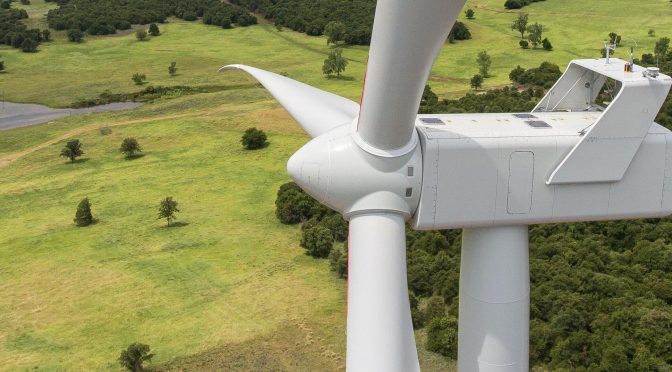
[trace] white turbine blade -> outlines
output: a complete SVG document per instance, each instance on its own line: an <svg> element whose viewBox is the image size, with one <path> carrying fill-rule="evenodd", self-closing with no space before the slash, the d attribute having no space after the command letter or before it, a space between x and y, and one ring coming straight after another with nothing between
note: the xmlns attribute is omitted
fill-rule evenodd
<svg viewBox="0 0 672 372"><path fill-rule="evenodd" d="M239 69L247 72L260 82L312 138L316 137L338 126L352 122L358 114L359 105L352 101L334 94L326 92L308 85L271 72L244 65L235 64L222 67L219 71Z"/></svg>
<svg viewBox="0 0 672 372"><path fill-rule="evenodd" d="M419 366L412 324L407 286L405 228L404 219L400 214L386 213L357 214L350 219L348 291L347 340L346 368L348 372L408 372L419 371Z"/></svg>
<svg viewBox="0 0 672 372"><path fill-rule="evenodd" d="M413 134L416 117L424 87L434 62L466 0L378 0L377 4L361 109L358 127L359 136L368 146L393 156L397 153L409 151L415 144Z"/></svg>

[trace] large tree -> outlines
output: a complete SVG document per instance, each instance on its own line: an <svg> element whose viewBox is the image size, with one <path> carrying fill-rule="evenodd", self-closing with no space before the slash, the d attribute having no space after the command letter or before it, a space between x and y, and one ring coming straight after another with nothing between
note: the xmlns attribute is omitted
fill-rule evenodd
<svg viewBox="0 0 672 372"><path fill-rule="evenodd" d="M516 31L520 33L521 35L521 39L524 39L525 35L526 30L527 32L527 27L529 20L529 15L525 13L522 13L518 14L518 18L515 20L511 26L511 29Z"/></svg>
<svg viewBox="0 0 672 372"><path fill-rule="evenodd" d="M535 22L535 24L528 26L527 30L528 34L528 40L532 43L534 48L538 48L536 47L541 43L543 38L542 36L545 29L543 25Z"/></svg>
<svg viewBox="0 0 672 372"><path fill-rule="evenodd" d="M343 39L345 35L346 29L345 25L341 22L337 21L333 21L328 23L327 23L324 29L324 33L327 37L327 44L336 44Z"/></svg>
<svg viewBox="0 0 672 372"><path fill-rule="evenodd" d="M490 76L489 74L489 70L492 63L492 58L488 55L487 51L484 50L480 52L479 53L477 57L477 63L479 67L480 76L481 75L485 78Z"/></svg>
<svg viewBox="0 0 672 372"><path fill-rule="evenodd" d="M335 73L339 78L342 71L343 72L347 66L348 62L342 55L342 49L338 48L334 48L329 54L327 58L324 62L322 70L325 75L330 76Z"/></svg>

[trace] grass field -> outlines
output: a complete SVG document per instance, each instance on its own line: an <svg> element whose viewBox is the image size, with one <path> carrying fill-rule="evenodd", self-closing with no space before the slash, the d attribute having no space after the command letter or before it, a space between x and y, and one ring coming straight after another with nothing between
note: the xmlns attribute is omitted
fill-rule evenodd
<svg viewBox="0 0 672 372"><path fill-rule="evenodd" d="M63 33L55 33L56 41L42 44L37 55L0 47L8 72L0 74L0 97L10 101L66 106L77 99L94 97L107 90L117 93L140 90L129 79L134 72L146 73L152 85L225 85L231 90L159 100L132 111L74 116L46 124L0 132L0 370L46 369L51 370L117 370L116 357L130 342L149 343L157 354L153 363L158 369L339 370L344 365L345 283L329 273L327 262L308 258L299 246L299 228L280 225L273 215L276 188L286 181L285 160L308 139L276 103L241 72L215 73L219 66L230 63L245 63L278 72L355 100L359 98L367 53L366 47L348 47L344 53L351 60L343 80L327 79L319 73L328 48L323 37L310 37L266 24L229 30L174 20L161 26L162 36L138 43L133 35L88 38L82 45L65 42ZM595 56L608 32L614 31L639 42L638 54L649 51L658 37L672 35L672 6L665 0L650 1L645 8L623 1L550 0L524 8L532 20L548 25L555 52L518 49L518 36L508 28L516 13L503 10L500 0L472 0L467 4L476 10L476 20L467 20L475 39L445 46L429 81L438 94L456 96L467 91L467 79L477 72L475 56L487 46L493 58L492 76L486 86L507 85L509 71L518 64L530 68L547 59L564 66L571 58ZM243 152L238 141L243 130L253 125L268 132L272 145L258 152ZM159 200L170 195L180 202L179 227L166 228L156 217ZM64 142L72 137L83 140L86 161L69 165L57 156ZM98 223L88 228L76 228L72 222L77 204L84 197L90 197ZM123 137L135 136L144 148L144 156L128 162L116 151ZM454 363L420 348L423 370L452 370ZM28 8L33 26L43 25L41 17L52 4L34 0ZM180 74L171 78L166 70L171 61L177 61ZM113 134L101 136L98 127L111 126ZM656 29L656 39L645 36L649 28Z"/></svg>
<svg viewBox="0 0 672 372"><path fill-rule="evenodd" d="M30 136L40 129L68 127L84 143L85 161L69 165L57 157L62 141L34 151L0 169L0 262L7 263L0 271L0 370L37 368L51 370L117 369L116 359L121 349L135 340L150 344L157 354L153 364L160 369L339 370L344 364L345 284L329 271L325 260L309 259L298 245L299 229L276 222L273 203L278 186L288 180L284 170L286 159L308 139L299 128L257 88L163 100L128 113L72 117L56 123L3 132L3 140L28 149L47 136ZM243 151L238 141L243 130L252 124L268 132L271 146L258 152ZM179 226L167 228L156 217L158 202L170 194L180 203ZM72 222L77 201L89 196L99 223L87 228L76 228ZM129 162L116 151L122 138L135 136L144 148L144 156ZM423 351L423 363L430 370L445 369L453 364L441 357ZM102 136L97 129L102 122L112 128L112 135Z"/></svg>
<svg viewBox="0 0 672 372"><path fill-rule="evenodd" d="M320 67L329 49L324 37L311 37L286 30L279 32L269 23L229 30L171 19L170 23L161 26L163 35L145 42L137 42L133 35L113 37L89 37L84 44L67 43L62 32L55 35L57 41L42 44L38 54L26 54L7 47L0 47L0 54L6 61L8 72L0 75L0 97L17 102L37 102L55 106L66 106L77 99L94 97L106 90L113 92L129 92L139 90L130 79L134 72L146 73L150 85L173 85L236 84L248 80L241 74L216 75L216 68L227 63L244 63L275 71L355 100L359 98L367 53L367 47L348 47L343 54L351 60L343 80L323 78ZM651 51L658 37L672 36L672 5L666 0L653 0L643 6L624 1L595 0L587 3L579 0L546 1L523 8L533 22L538 21L548 27L546 34L554 45L554 51L523 50L518 47L519 36L509 27L519 11L504 11L500 0L470 0L467 6L476 10L475 20L464 20L472 31L474 39L446 45L436 63L429 82L440 95L459 95L468 91L468 79L479 71L474 60L478 52L487 48L493 60L492 77L486 81L486 86L508 85L508 74L517 64L530 68L546 60L559 64L563 68L572 58L597 57L610 30L622 34L624 46L634 40L638 43L637 55ZM179 76L168 76L167 68L171 61L178 62ZM628 51L623 47L617 51L616 56L626 57ZM655 29L657 37L647 37L648 29ZM35 4L43 11L48 7L38 0ZM35 17L40 17L38 11L32 11Z"/></svg>

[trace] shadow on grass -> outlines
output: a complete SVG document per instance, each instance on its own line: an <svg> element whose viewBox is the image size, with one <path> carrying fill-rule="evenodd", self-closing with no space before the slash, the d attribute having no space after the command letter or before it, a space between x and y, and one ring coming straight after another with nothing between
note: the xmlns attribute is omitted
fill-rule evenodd
<svg viewBox="0 0 672 372"><path fill-rule="evenodd" d="M350 76L346 76L342 75L340 76L336 76L330 75L332 76L327 76L327 79L334 80L353 81L355 80L354 77Z"/></svg>
<svg viewBox="0 0 672 372"><path fill-rule="evenodd" d="M89 162L90 158L82 158L80 159L76 159L73 161L68 161L65 163L66 165L71 164L77 164Z"/></svg>
<svg viewBox="0 0 672 372"><path fill-rule="evenodd" d="M256 147L250 148L244 147L243 149L246 151L252 151L259 150L267 148L270 144L270 142L266 142L260 147Z"/></svg>
<svg viewBox="0 0 672 372"><path fill-rule="evenodd" d="M174 222L169 225L167 225L161 226L164 228L177 228L187 226L190 224L187 222L177 221L179 222Z"/></svg>
<svg viewBox="0 0 672 372"><path fill-rule="evenodd" d="M125 156L124 159L130 161L135 160L141 158L145 156L146 155L141 153L139 154L134 154L130 156Z"/></svg>

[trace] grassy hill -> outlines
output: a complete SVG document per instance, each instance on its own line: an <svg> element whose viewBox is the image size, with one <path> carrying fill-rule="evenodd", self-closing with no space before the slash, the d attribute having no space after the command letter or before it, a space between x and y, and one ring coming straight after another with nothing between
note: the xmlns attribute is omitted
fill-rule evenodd
<svg viewBox="0 0 672 372"><path fill-rule="evenodd" d="M115 93L141 90L129 79L134 72L145 73L152 85L222 85L220 92L162 99L129 112L73 116L48 124L0 132L0 272L0 369L21 370L36 367L49 370L119 369L116 360L122 348L135 341L149 343L157 354L153 363L158 369L337 370L344 365L345 283L330 273L326 262L307 258L299 246L299 228L280 225L275 218L273 203L278 186L287 181L285 162L308 138L263 90L242 73L215 74L220 65L242 62L281 73L355 100L360 96L367 47L348 47L344 53L350 60L345 79L325 79L319 71L328 49L324 38L277 30L268 24L230 30L173 20L161 26L162 36L139 43L132 34L89 38L82 44L67 43L59 32L54 42L41 44L39 54L27 54L0 46L8 72L0 75L0 97L15 102L35 102L61 106L108 91ZM555 52L520 50L517 36L509 27L517 12L504 11L501 0L471 0L467 5L476 10L476 20L466 20L475 39L445 46L429 81L439 95L459 95L468 90L468 78L477 72L475 54L487 47L493 58L493 76L485 86L507 85L509 71L518 64L530 68L547 59L563 66L572 58L595 56L610 30L639 42L638 54L650 51L656 39L645 36L651 27L659 37L672 35L672 8L666 0L651 1L645 8L625 1L550 0L525 7L532 20L548 25ZM253 125L268 132L272 146L257 152L244 152L238 142L244 129ZM179 226L168 228L156 216L159 200L171 195L180 203ZM65 140L73 138L83 140L86 161L69 165L57 156ZM78 229L72 222L78 201L89 196L98 224ZM145 149L143 157L127 162L117 151L123 137L135 136ZM453 369L453 362L421 350L424 370ZM32 0L31 16L35 26L48 7L42 0ZM179 75L170 78L166 69L172 60L178 63ZM112 134L102 137L97 128L111 126Z"/></svg>

